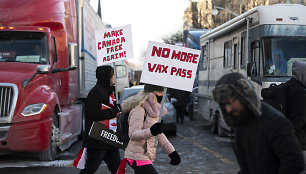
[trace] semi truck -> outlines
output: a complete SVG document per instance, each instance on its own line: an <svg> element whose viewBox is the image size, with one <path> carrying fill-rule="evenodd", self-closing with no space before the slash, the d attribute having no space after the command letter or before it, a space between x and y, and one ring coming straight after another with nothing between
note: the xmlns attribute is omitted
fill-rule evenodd
<svg viewBox="0 0 306 174"><path fill-rule="evenodd" d="M94 32L106 28L101 19L96 13L87 0L20 0L16 1L2 0L0 4L0 153L19 152L36 152L40 160L49 161L54 160L58 151L66 149L81 136L84 126L84 99L89 91L96 83L95 73L96 65L96 58Z"/></svg>
<svg viewBox="0 0 306 174"><path fill-rule="evenodd" d="M260 6L256 7L210 31L202 35L200 39L202 66L198 69L199 79L198 114L211 122L211 131L221 136L225 136L232 131L226 124L223 118L222 113L218 105L212 98L212 92L218 79L223 75L230 72L237 72L241 73L250 80L253 85L258 96L261 98L261 89L268 87L273 83L278 84L287 81L291 77L292 63L296 60L306 61L306 53L305 49L306 41L306 6L299 4L274 4L276 5ZM281 56L276 56L278 52L282 52Z"/></svg>

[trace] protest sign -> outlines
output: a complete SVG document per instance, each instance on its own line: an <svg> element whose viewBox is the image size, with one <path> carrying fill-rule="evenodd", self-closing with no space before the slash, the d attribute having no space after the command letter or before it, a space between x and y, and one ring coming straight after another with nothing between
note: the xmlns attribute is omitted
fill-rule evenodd
<svg viewBox="0 0 306 174"><path fill-rule="evenodd" d="M128 25L120 27L107 29L108 30L100 30L95 32L96 47L97 57L97 66L99 66L107 64L118 61L124 60L133 57L132 36L131 31L131 25Z"/></svg>
<svg viewBox="0 0 306 174"><path fill-rule="evenodd" d="M150 41L148 45L143 67L140 82L146 83L172 88L188 91L192 91L194 81L196 74L198 64L200 57L200 50L191 49L189 48L160 43L152 42Z"/></svg>

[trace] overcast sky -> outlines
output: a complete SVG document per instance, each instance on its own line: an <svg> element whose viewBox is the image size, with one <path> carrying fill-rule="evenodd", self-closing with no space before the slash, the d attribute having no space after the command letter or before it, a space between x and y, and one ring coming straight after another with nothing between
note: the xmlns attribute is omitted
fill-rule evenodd
<svg viewBox="0 0 306 174"><path fill-rule="evenodd" d="M134 53L134 58L128 60L138 64L141 63L146 50L147 49L148 41L162 42L162 38L171 35L171 34L183 29L183 18L184 12L189 5L190 4L189 0L101 0L102 19L104 23L109 23L113 27L118 27L126 25L131 24L132 32L133 43ZM95 10L97 8L98 0L92 0L90 1Z"/></svg>

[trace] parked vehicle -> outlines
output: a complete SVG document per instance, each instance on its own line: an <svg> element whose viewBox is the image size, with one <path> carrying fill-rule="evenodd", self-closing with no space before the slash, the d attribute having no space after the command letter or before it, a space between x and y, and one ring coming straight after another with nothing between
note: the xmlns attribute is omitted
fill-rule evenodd
<svg viewBox="0 0 306 174"><path fill-rule="evenodd" d="M271 83L278 83L287 81L291 75L292 62L295 60L306 60L306 50L298 47L306 45L306 23L303 19L306 14L306 6L297 4L279 4L267 6L259 6L233 19L201 36L200 40L202 65L203 67L198 69L199 73L199 81L198 110L197 114L210 121L212 132L217 133L222 137L232 130L225 124L222 114L218 105L212 98L211 92L214 87L217 80L224 74L230 72L239 72L250 79L255 88L257 94L260 96L261 89L270 86ZM284 57L280 63L274 58L277 49L281 49ZM285 65L285 71L279 70L277 62L281 65ZM275 73L279 71L282 73Z"/></svg>
<svg viewBox="0 0 306 174"><path fill-rule="evenodd" d="M39 160L55 160L57 149L66 150L82 134L84 113L83 106L83 100L89 91L96 83L95 73L96 65L94 31L106 28L101 19L92 8L87 0L50 0L46 1L36 0L20 0L16 1L4 0L0 2L0 152L38 152Z"/></svg>
<svg viewBox="0 0 306 174"><path fill-rule="evenodd" d="M186 47L194 49L200 50L200 36L211 30L209 29L188 29L184 31L183 46ZM199 118L197 114L193 114L196 113L197 113L197 102L198 89L197 91L198 85L198 72L200 71L196 71L196 76L194 81L193 90L191 94L190 95L190 101L187 108L188 115L191 120L199 120L202 118ZM198 65L198 69L200 69L202 68L201 64L202 65L201 58Z"/></svg>
<svg viewBox="0 0 306 174"><path fill-rule="evenodd" d="M176 111L173 105L169 100L168 97L165 97L165 107L167 110L167 114L163 116L162 117L163 122L165 126L164 125L164 130L167 131L169 131L171 134L176 135L177 130L176 119ZM122 94L120 97L119 102L120 103L122 103L122 101L131 96L136 95L139 91L144 89L144 85L139 85L137 86L131 86L133 87L123 89Z"/></svg>

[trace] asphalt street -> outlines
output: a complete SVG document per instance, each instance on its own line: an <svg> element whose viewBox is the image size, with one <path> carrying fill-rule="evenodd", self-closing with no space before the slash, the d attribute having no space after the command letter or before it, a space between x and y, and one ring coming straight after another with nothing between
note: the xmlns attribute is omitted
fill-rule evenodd
<svg viewBox="0 0 306 174"><path fill-rule="evenodd" d="M205 174L236 174L239 168L232 149L230 139L228 138L219 137L210 133L208 122L202 121L190 121L187 117L184 124L178 125L177 135L173 136L169 135L168 138L180 155L182 160L181 164L177 166L169 165L170 159L159 146L156 158L154 162L154 166L159 173L164 174L180 174L184 173ZM61 174L76 174L80 171L71 165L81 147L81 141L78 141L68 150L60 154L56 160L51 162L45 162L37 161L35 154L27 153L18 153L7 155L1 155L0 162L0 173L11 174L54 174L52 173ZM107 165L103 162L98 170L97 174L106 174L110 173L107 169ZM127 173L133 173L133 170L128 165L127 169ZM123 151L121 151L122 157L123 155Z"/></svg>

